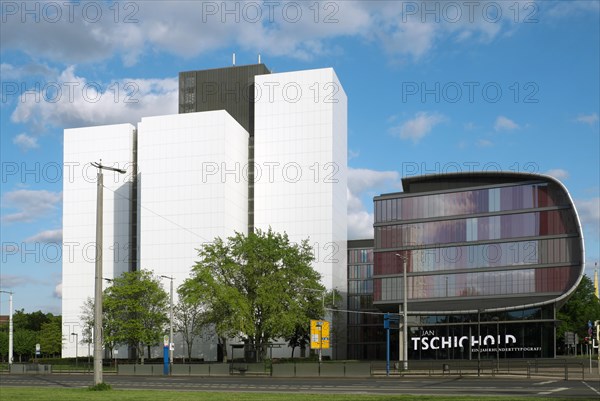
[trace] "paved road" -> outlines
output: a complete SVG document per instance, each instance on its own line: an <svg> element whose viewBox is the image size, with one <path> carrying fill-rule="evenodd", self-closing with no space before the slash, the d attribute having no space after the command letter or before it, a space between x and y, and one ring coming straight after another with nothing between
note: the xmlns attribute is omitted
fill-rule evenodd
<svg viewBox="0 0 600 401"><path fill-rule="evenodd" d="M600 380L577 380L567 381L561 380L509 378L461 378L457 377L437 378L379 378L363 379L313 378L307 379L295 378L245 377L169 377L123 376L105 375L103 379L117 389L162 389L167 390L224 392L241 391L245 392L312 393L387 394L471 395L476 396L491 395L504 396L508 398L519 396L538 396L568 398L580 398L588 400L600 399ZM85 387L92 384L93 376L84 374L20 375L1 374L0 379L0 386L57 387L70 388Z"/></svg>

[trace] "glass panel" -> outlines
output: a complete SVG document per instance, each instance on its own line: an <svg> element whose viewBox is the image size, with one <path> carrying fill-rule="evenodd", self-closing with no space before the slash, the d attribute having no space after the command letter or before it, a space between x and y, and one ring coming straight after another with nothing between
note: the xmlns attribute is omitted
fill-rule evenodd
<svg viewBox="0 0 600 401"><path fill-rule="evenodd" d="M393 212L390 206L386 221L398 218L403 220L460 215L501 211L519 210L560 205L569 206L570 204L563 190L553 184L534 184L460 192L400 198L398 204L393 207Z"/></svg>
<svg viewBox="0 0 600 401"><path fill-rule="evenodd" d="M574 222L572 209L548 211L508 215L481 217L474 219L462 219L381 227L375 228L376 238L381 235L381 245L377 244L379 248L393 248L406 246L468 242L480 240L491 240L538 236L569 234L577 234L577 229Z"/></svg>

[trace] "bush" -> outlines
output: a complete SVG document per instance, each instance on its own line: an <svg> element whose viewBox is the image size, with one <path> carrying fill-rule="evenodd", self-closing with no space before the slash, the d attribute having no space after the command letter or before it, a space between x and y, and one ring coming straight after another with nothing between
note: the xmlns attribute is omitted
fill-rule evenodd
<svg viewBox="0 0 600 401"><path fill-rule="evenodd" d="M96 385L90 386L87 388L91 391L107 391L112 389L112 387L108 384L103 382Z"/></svg>

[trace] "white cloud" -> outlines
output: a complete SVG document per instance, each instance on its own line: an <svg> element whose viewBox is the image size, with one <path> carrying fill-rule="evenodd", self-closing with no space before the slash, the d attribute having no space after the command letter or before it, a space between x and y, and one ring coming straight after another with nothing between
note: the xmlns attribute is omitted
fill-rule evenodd
<svg viewBox="0 0 600 401"><path fill-rule="evenodd" d="M374 234L373 229L374 215L365 210L362 201L348 190L348 212L347 221L348 239L366 239L373 238Z"/></svg>
<svg viewBox="0 0 600 401"><path fill-rule="evenodd" d="M464 129L468 131L471 131L478 128L475 124L474 122L468 122L464 124Z"/></svg>
<svg viewBox="0 0 600 401"><path fill-rule="evenodd" d="M8 79L12 79L18 76L18 69L13 66L13 65L6 63L0 63L0 76L4 77L3 78L3 81Z"/></svg>
<svg viewBox="0 0 600 401"><path fill-rule="evenodd" d="M162 51L184 57L193 57L222 48L235 48L258 53L307 59L337 51L330 43L331 39L352 36L375 43L393 56L401 56L418 60L426 55L442 42L467 43L488 43L504 30L519 27L513 20L512 2L494 2L502 18L492 21L481 12L471 13L466 5L456 1L456 10L438 6L438 13L427 12L431 7L428 2L355 1L341 2L241 2L148 1L115 3L93 2L95 8L85 11L85 3L51 2L63 13L57 21L47 21L55 16L44 16L39 23L22 23L22 10L3 16L4 20L0 27L0 44L3 49L23 51L36 59L44 58L61 63L86 63L110 59L116 54L128 65L136 64L144 54ZM34 7L45 7L44 2L39 1ZM99 10L101 18L94 18ZM23 3L15 2L17 9Z"/></svg>
<svg viewBox="0 0 600 401"><path fill-rule="evenodd" d="M351 192L355 194L361 193L367 190L375 188L398 181L400 177L399 173L395 171L380 171L368 169L360 169L348 168L348 186Z"/></svg>
<svg viewBox="0 0 600 401"><path fill-rule="evenodd" d="M597 113L592 113L587 115L581 114L574 120L577 122L582 123L590 125L594 125L595 123L599 121L599 117Z"/></svg>
<svg viewBox="0 0 600 401"><path fill-rule="evenodd" d="M55 287L53 294L54 297L58 299L62 299L62 282L58 284Z"/></svg>
<svg viewBox="0 0 600 401"><path fill-rule="evenodd" d="M3 197L3 208L17 209L19 211L2 216L2 221L7 223L16 222L31 222L57 209L58 204L62 201L62 193L58 193L45 190L26 190L22 189L5 193Z"/></svg>
<svg viewBox="0 0 600 401"><path fill-rule="evenodd" d="M560 180L561 180L565 179L569 177L569 172L563 169L552 169L547 171L546 170L545 174L556 178Z"/></svg>
<svg viewBox="0 0 600 401"><path fill-rule="evenodd" d="M62 243L62 229L55 229L53 230L46 230L38 233L26 239L25 238L25 242L30 243L34 242L49 243Z"/></svg>
<svg viewBox="0 0 600 401"><path fill-rule="evenodd" d="M2 289L11 289L33 283L37 281L28 276L24 275L18 275L2 274L0 277L2 285Z"/></svg>
<svg viewBox="0 0 600 401"><path fill-rule="evenodd" d="M422 23L414 18L410 18L403 24L397 24L396 21L389 21L383 26L388 29L376 30L378 37L386 51L391 54L410 55L414 60L418 60L433 48L436 37L439 27L435 24Z"/></svg>
<svg viewBox="0 0 600 401"><path fill-rule="evenodd" d="M492 141L485 139L479 139L477 142L477 146L482 147L490 147L494 146L494 143Z"/></svg>
<svg viewBox="0 0 600 401"><path fill-rule="evenodd" d="M21 150L25 152L29 150L34 149L39 147L37 140L37 138L30 136L25 133L21 133L19 134L13 138L13 143L18 146Z"/></svg>
<svg viewBox="0 0 600 401"><path fill-rule="evenodd" d="M138 62L142 53L163 51L183 57L193 57L224 47L235 48L275 55L285 55L298 58L309 58L324 52L326 47L323 42L333 37L358 34L367 30L370 25L370 16L361 3L351 4L331 2L331 9L325 3L318 6L318 13L312 2L295 2L291 8L283 2L272 2L273 10L261 2L241 2L152 1L144 2L117 3L116 7L104 2L95 2L96 8L101 7L101 18L93 22L83 13L84 3L74 6L74 18L70 21L67 7L63 7L63 18L53 23L23 24L20 13L6 16L0 36L3 49L20 49L35 58L43 57L59 62L73 63L92 62L111 58L115 54L120 55L126 65L132 65ZM298 3L301 7L298 21L294 22Z"/></svg>
<svg viewBox="0 0 600 401"><path fill-rule="evenodd" d="M498 116L495 122L494 129L497 131L512 131L516 129L520 128L520 126L512 120L504 116Z"/></svg>
<svg viewBox="0 0 600 401"><path fill-rule="evenodd" d="M29 94L24 97L25 102L19 102L11 117L13 122L30 124L33 130L42 130L47 126L66 128L79 126L124 123L137 123L142 117L154 115L176 114L178 106L178 78L154 79L121 79L106 83L93 82L76 75L74 66L70 66L61 73L57 83L61 89L60 95L46 93L43 88L36 94ZM48 98L52 101L43 101Z"/></svg>
<svg viewBox="0 0 600 401"><path fill-rule="evenodd" d="M410 139L415 143L419 141L430 132L438 124L444 121L445 117L442 115L437 113L417 112L415 117L401 124L390 129L390 132L394 135L398 136L402 139Z"/></svg>
<svg viewBox="0 0 600 401"><path fill-rule="evenodd" d="M595 198L578 200L575 201L577 209L583 228L588 230L596 236L600 236L600 197Z"/></svg>
<svg viewBox="0 0 600 401"><path fill-rule="evenodd" d="M379 171L367 169L356 169L350 168L348 171L348 189L347 193L348 205L348 239L358 239L373 238L373 214L367 210L361 197L367 197L370 204L373 195L391 191L390 188L398 187L400 175L395 171Z"/></svg>
<svg viewBox="0 0 600 401"><path fill-rule="evenodd" d="M567 2L560 1L554 2L538 2L538 4L542 9L545 15L554 18L566 18L574 16L589 15L587 16L597 15L600 8L600 3L595 1L583 0L572 0Z"/></svg>
<svg viewBox="0 0 600 401"><path fill-rule="evenodd" d="M34 63L21 66L17 66L7 63L0 63L0 75L5 83L10 80L19 79L25 77L29 78L34 77L44 77L49 78L57 75L57 71L44 64L38 64Z"/></svg>

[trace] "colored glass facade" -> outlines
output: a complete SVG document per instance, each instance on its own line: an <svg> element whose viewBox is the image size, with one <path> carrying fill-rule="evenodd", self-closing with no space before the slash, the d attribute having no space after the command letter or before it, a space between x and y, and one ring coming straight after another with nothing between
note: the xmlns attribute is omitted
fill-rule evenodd
<svg viewBox="0 0 600 401"><path fill-rule="evenodd" d="M370 360L385 359L386 346L385 341L385 332L383 328L383 315L379 309L373 305L373 239L368 240L348 240L348 269L347 273L348 281L348 325L347 336L348 350L347 355L348 359Z"/></svg>
<svg viewBox="0 0 600 401"><path fill-rule="evenodd" d="M555 311L575 288L583 274L583 241L580 223L572 201L565 187L553 178L541 175L512 173L462 173L408 178L403 180L404 192L378 196L374 200L374 232L373 305L384 311L397 312L402 303L404 286L402 278L403 263L406 258L409 323L409 353L411 358L469 358L484 349L498 357L554 357ZM493 338L496 344L500 337L508 339L509 344L490 347ZM475 337L475 343L465 340L459 345L447 341ZM437 338L431 348L428 339ZM488 335L487 348L482 341Z"/></svg>

